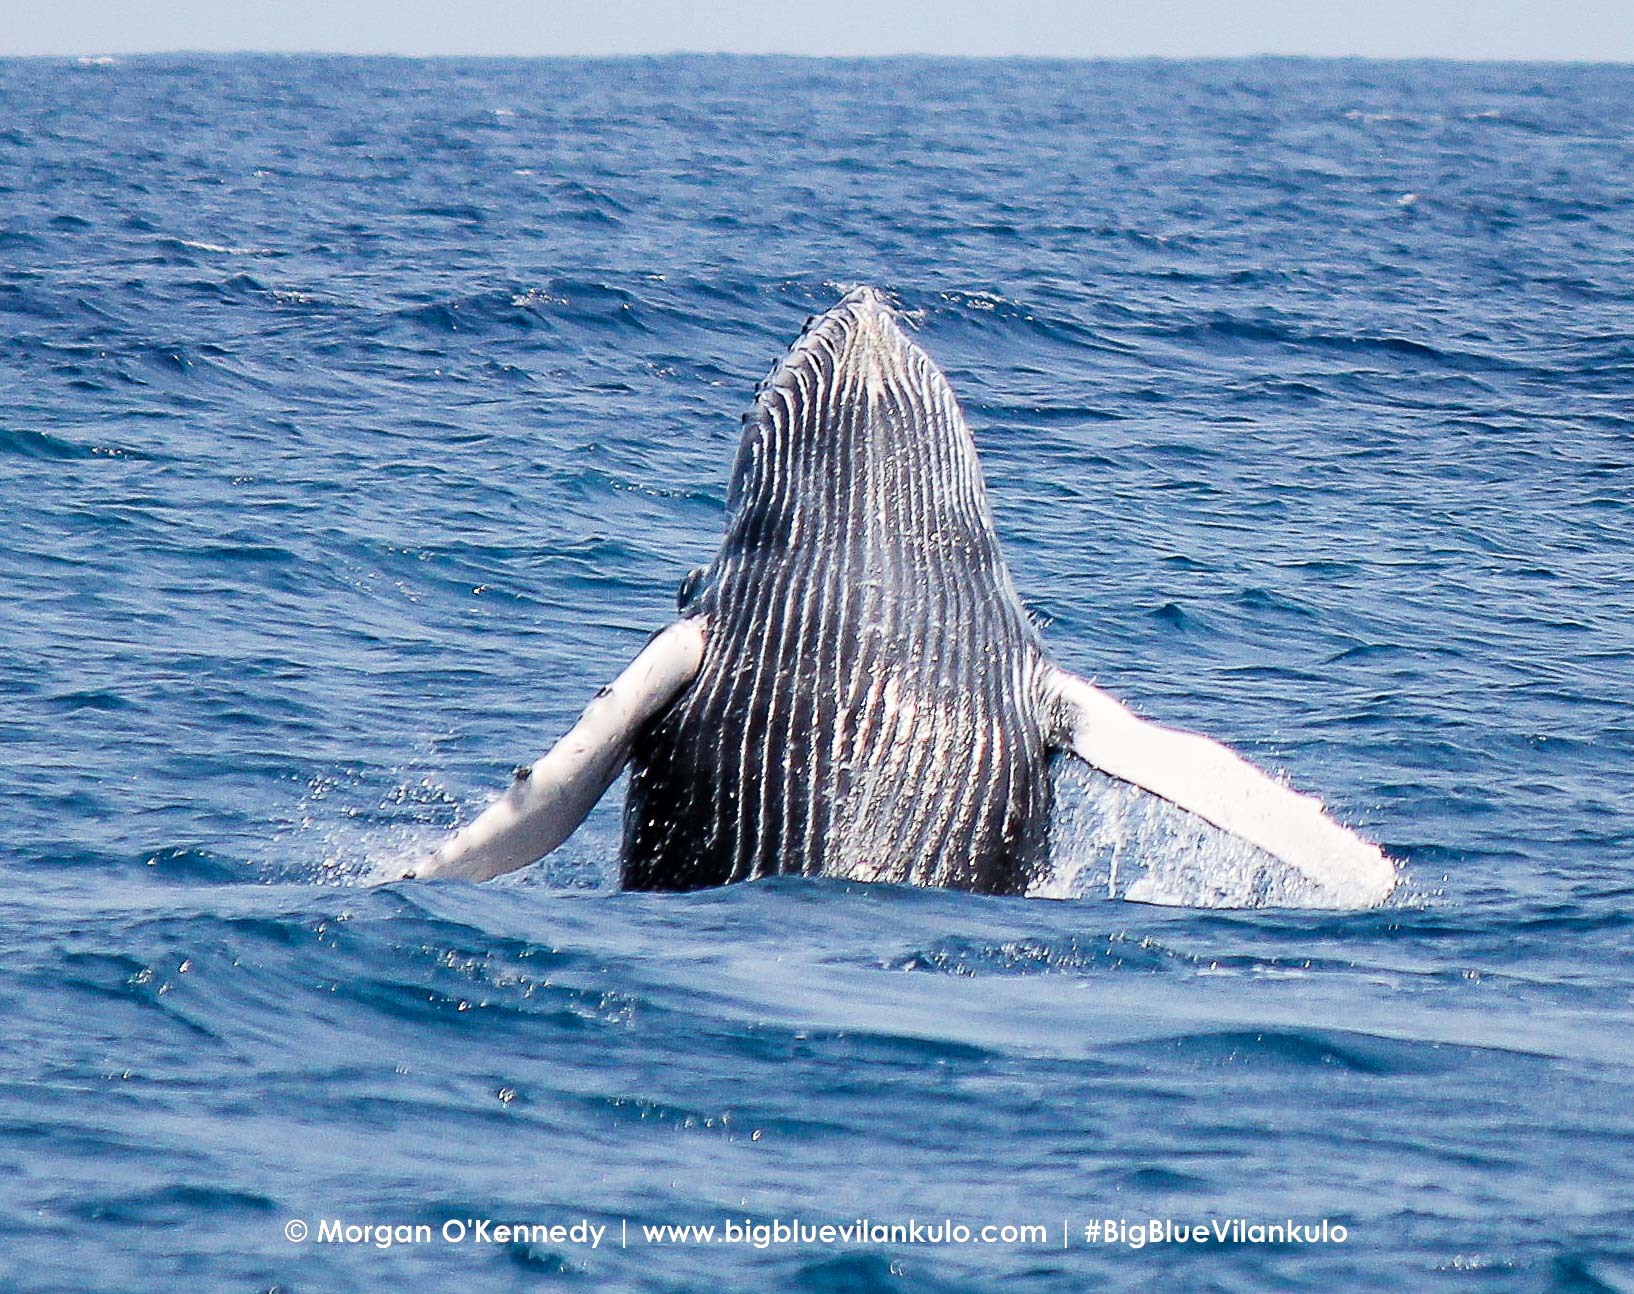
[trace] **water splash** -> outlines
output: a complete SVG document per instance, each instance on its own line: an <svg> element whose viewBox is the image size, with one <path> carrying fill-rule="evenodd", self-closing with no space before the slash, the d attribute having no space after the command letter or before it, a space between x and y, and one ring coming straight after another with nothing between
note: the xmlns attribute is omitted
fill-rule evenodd
<svg viewBox="0 0 1634 1294"><path fill-rule="evenodd" d="M1374 906L1375 896L1350 893L1338 878L1326 883L1138 788L1071 761L1062 761L1055 771L1057 807L1051 835L1049 871L1028 890L1029 896L1063 899L1102 897L1163 905L1215 908L1255 908L1270 907L1344 909Z"/></svg>

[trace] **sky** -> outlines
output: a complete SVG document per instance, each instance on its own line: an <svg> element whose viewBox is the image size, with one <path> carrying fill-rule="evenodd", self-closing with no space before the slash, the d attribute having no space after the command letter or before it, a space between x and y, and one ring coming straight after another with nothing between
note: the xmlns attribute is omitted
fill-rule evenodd
<svg viewBox="0 0 1634 1294"><path fill-rule="evenodd" d="M0 0L0 55L95 56L178 50L514 55L643 54L681 51L823 55L943 54L1079 57L1294 55L1615 61L1634 62L1634 1L1622 0L1117 0L702 0L290 0Z"/></svg>

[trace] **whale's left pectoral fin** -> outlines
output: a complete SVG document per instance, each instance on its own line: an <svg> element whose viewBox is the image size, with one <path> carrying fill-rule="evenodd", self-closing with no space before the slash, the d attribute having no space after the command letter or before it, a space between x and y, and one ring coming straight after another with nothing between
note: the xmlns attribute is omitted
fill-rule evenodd
<svg viewBox="0 0 1634 1294"><path fill-rule="evenodd" d="M619 774L630 755L632 741L643 725L666 708L697 675L703 657L706 627L701 617L679 621L657 635L618 678L594 697L574 727L530 767L518 769L511 787L494 803L429 857L404 873L404 878L452 877L482 881L526 866L554 850L576 829Z"/></svg>
<svg viewBox="0 0 1634 1294"><path fill-rule="evenodd" d="M1325 892L1346 895L1350 903L1369 907L1385 901L1397 883L1396 867L1381 851L1327 815L1319 801L1281 784L1220 743L1199 735L1167 728L1137 716L1120 702L1076 675L1055 668L1046 680L1046 698L1055 727L1054 742L1105 774L1146 791L1259 848L1302 873Z"/></svg>

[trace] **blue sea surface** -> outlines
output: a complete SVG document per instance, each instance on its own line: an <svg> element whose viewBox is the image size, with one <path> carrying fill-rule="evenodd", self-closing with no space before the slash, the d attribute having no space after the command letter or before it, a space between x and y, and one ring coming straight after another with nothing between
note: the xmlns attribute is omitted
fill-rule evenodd
<svg viewBox="0 0 1634 1294"><path fill-rule="evenodd" d="M759 1291L1631 1291L1634 1270L1634 68L1365 62L485 61L174 57L0 62L0 747L8 822L0 882L0 1289L31 1292L492 1290ZM1129 902L1111 890L1050 902L786 878L681 896L615 892L619 795L544 865L491 885L365 882L475 812L672 616L677 582L717 544L740 412L805 318L862 281L890 292L965 403L1016 582L1059 658L1154 718L1214 735L1314 793L1404 864L1399 895L1375 912ZM1045 1226L1045 1240L1009 1243L660 1243L646 1226L773 1222ZM1089 1240L1091 1221L1331 1225L1324 1242ZM425 1226L427 1240L350 1244L331 1224ZM475 1223L607 1226L599 1246Z"/></svg>

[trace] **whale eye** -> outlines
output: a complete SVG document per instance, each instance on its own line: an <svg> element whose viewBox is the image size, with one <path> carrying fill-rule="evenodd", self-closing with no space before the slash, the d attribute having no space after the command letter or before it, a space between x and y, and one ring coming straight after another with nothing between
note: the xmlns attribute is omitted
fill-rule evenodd
<svg viewBox="0 0 1634 1294"><path fill-rule="evenodd" d="M706 572L706 568L700 566L693 569L684 577L677 592L677 610L683 613L687 611L697 595Z"/></svg>

